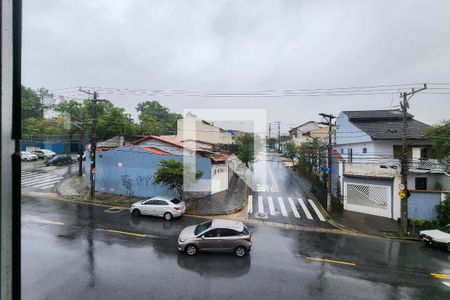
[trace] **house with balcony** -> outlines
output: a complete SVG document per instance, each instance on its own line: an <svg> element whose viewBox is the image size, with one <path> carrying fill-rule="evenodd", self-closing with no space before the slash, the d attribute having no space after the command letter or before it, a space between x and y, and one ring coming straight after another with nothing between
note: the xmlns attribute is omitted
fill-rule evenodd
<svg viewBox="0 0 450 300"><path fill-rule="evenodd" d="M401 169L400 160L402 153L403 115L400 110L372 110L368 111L342 111L336 120L336 126L334 134L334 145L332 165L332 182L333 192L336 196L339 189L344 200L344 209L396 219L400 218L400 200L398 196ZM446 190L450 190L450 176L446 167L433 157L432 145L425 132L429 125L414 119L413 115L407 114L408 140L408 159L409 173L407 185L412 194L410 203L414 203L414 197L423 199L426 192L436 192L435 201L430 201L430 205L420 205L428 208L428 213L422 219L432 219L436 217L434 208L442 199L442 193L433 190L437 186L441 186Z"/></svg>

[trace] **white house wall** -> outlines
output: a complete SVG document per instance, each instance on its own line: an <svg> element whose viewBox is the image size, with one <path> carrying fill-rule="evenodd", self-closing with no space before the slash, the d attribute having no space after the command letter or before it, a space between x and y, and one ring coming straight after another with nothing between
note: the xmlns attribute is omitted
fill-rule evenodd
<svg viewBox="0 0 450 300"><path fill-rule="evenodd" d="M350 122L347 115L343 113L341 113L336 120L335 143L339 149L340 145L347 145L349 144L369 142L371 141L371 137L360 129Z"/></svg>
<svg viewBox="0 0 450 300"><path fill-rule="evenodd" d="M211 185L211 193L213 194L218 192L223 191L228 189L228 183L229 179L228 172L228 165L226 164L215 164L217 165L212 165L211 172L211 176L212 180Z"/></svg>

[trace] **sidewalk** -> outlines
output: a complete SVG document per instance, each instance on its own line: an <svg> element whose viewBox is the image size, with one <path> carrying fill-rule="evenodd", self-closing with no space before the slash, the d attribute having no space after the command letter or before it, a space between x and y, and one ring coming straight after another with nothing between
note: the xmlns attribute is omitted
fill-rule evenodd
<svg viewBox="0 0 450 300"><path fill-rule="evenodd" d="M188 211L189 214L200 215L223 215L235 213L241 210L244 204L244 199L246 199L247 190L247 186L241 178L235 175L231 180L229 184L229 188L227 190L203 197L199 199L191 200L187 201Z"/></svg>
<svg viewBox="0 0 450 300"><path fill-rule="evenodd" d="M327 214L329 219L328 221L333 225L341 229L370 235L374 235L389 238L397 238L401 237L400 232L400 227L399 223L392 219L343 210L330 213L332 214ZM310 191L312 184L307 177L294 171L288 167L291 173L296 180L306 191L308 195L321 204L326 203L326 198L321 199L317 199ZM322 211L326 211L322 206Z"/></svg>
<svg viewBox="0 0 450 300"><path fill-rule="evenodd" d="M110 194L98 192L95 193L95 199L91 199L89 195L89 190L86 186L85 177L83 176L73 176L64 180L57 188L57 193L61 196L68 199L87 202L92 203L96 203L114 206L129 207L133 203L140 200L145 198L131 196L117 195Z"/></svg>

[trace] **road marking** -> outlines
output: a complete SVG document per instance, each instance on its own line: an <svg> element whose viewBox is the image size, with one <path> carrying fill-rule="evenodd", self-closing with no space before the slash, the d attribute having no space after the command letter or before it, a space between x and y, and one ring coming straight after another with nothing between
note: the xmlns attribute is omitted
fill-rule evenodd
<svg viewBox="0 0 450 300"><path fill-rule="evenodd" d="M281 209L281 211L283 216L287 216L287 211L285 207L284 202L283 203L282 197L278 197L278 202Z"/></svg>
<svg viewBox="0 0 450 300"><path fill-rule="evenodd" d="M42 178L38 178L31 180L26 181L22 181L22 185L26 186L35 184L36 183L43 183L47 181L58 180L60 180L64 177L57 177L52 175L52 176Z"/></svg>
<svg viewBox="0 0 450 300"><path fill-rule="evenodd" d="M302 198L298 198L299 203L302 208L308 219L313 220L313 218L306 206Z"/></svg>
<svg viewBox="0 0 450 300"><path fill-rule="evenodd" d="M145 234L141 234L135 233L127 232L116 230L105 230L108 232L121 234L126 235L140 237L146 237L146 235Z"/></svg>
<svg viewBox="0 0 450 300"><path fill-rule="evenodd" d="M42 180L46 178L55 178L58 176L50 175L48 176L35 176L31 178L21 180L22 184L32 183L33 182L37 182Z"/></svg>
<svg viewBox="0 0 450 300"><path fill-rule="evenodd" d="M54 183L40 187L40 189L46 189L52 187L56 186L55 185L55 183Z"/></svg>
<svg viewBox="0 0 450 300"><path fill-rule="evenodd" d="M59 182L60 181L62 180L59 179L54 179L54 180L46 182L41 184L35 185L32 187L41 187L47 185L51 184L49 183L55 184Z"/></svg>
<svg viewBox="0 0 450 300"><path fill-rule="evenodd" d="M307 257L304 259L308 260L324 262L340 264L347 265L356 266L356 264L352 262L339 261L335 260L326 259L310 257Z"/></svg>
<svg viewBox="0 0 450 300"><path fill-rule="evenodd" d="M63 222L53 221L41 219L33 219L34 222L44 224L60 225L64 225L64 223Z"/></svg>
<svg viewBox="0 0 450 300"><path fill-rule="evenodd" d="M268 198L269 206L270 214L272 215L276 215L276 214L272 198L270 195Z"/></svg>
<svg viewBox="0 0 450 300"><path fill-rule="evenodd" d="M269 173L274 187L274 191L277 192L279 192L279 188L277 182L270 166L271 165L267 165L268 167Z"/></svg>
<svg viewBox="0 0 450 300"><path fill-rule="evenodd" d="M434 277L440 279L446 279L450 280L450 275L445 274L433 273L429 273Z"/></svg>
<svg viewBox="0 0 450 300"><path fill-rule="evenodd" d="M319 210L315 204L311 199L308 199L309 202L315 212L321 221L326 221L322 214L321 214Z"/></svg>
<svg viewBox="0 0 450 300"><path fill-rule="evenodd" d="M22 174L21 177L23 179L32 178L46 173L42 172L35 172L37 173L32 173Z"/></svg>
<svg viewBox="0 0 450 300"><path fill-rule="evenodd" d="M248 213L250 213L251 215L253 208L253 199L252 195L248 195Z"/></svg>
<svg viewBox="0 0 450 300"><path fill-rule="evenodd" d="M258 212L260 213L264 213L263 201L262 196L258 196Z"/></svg>
<svg viewBox="0 0 450 300"><path fill-rule="evenodd" d="M293 198L288 197L288 201L290 205L295 217L298 218L300 218L300 216L296 207L292 199Z"/></svg>
<svg viewBox="0 0 450 300"><path fill-rule="evenodd" d="M448 287L450 287L450 282L447 282L443 281L442 283Z"/></svg>

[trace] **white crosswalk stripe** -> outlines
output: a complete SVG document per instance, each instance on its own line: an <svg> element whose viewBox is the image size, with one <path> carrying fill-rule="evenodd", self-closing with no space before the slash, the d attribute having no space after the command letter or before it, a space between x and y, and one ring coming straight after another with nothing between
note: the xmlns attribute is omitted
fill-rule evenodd
<svg viewBox="0 0 450 300"><path fill-rule="evenodd" d="M22 181L22 185L24 186L28 186L33 185L38 183L42 183L46 181L59 180L63 178L64 177L60 176L59 177L51 175L46 177L38 178L32 180Z"/></svg>
<svg viewBox="0 0 450 300"><path fill-rule="evenodd" d="M278 197L278 201L282 214L282 215L287 217L288 215L287 216L287 211L284 204L282 197Z"/></svg>
<svg viewBox="0 0 450 300"><path fill-rule="evenodd" d="M265 213L264 212L263 201L262 196L258 196L258 212L261 214Z"/></svg>
<svg viewBox="0 0 450 300"><path fill-rule="evenodd" d="M296 218L300 218L299 212L298 211L292 199L293 198L288 197L288 201L290 205L294 215Z"/></svg>
<svg viewBox="0 0 450 300"><path fill-rule="evenodd" d="M253 197L252 195L248 195L248 213L252 213L253 207Z"/></svg>
<svg viewBox="0 0 450 300"><path fill-rule="evenodd" d="M313 220L313 218L311 214L307 208L302 198L298 198L299 203L308 219Z"/></svg>
<svg viewBox="0 0 450 300"><path fill-rule="evenodd" d="M309 202L315 212L321 221L325 221L325 219L315 204L311 199L308 199Z"/></svg>
<svg viewBox="0 0 450 300"><path fill-rule="evenodd" d="M276 214L273 201L272 199L273 198L269 196L268 198L269 206L269 210L271 215L275 215Z"/></svg>
<svg viewBox="0 0 450 300"><path fill-rule="evenodd" d="M35 188L46 189L52 187L63 179L63 176L56 175L47 173L42 171L22 171L21 182L22 187L25 188L33 187Z"/></svg>

